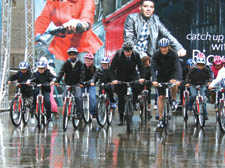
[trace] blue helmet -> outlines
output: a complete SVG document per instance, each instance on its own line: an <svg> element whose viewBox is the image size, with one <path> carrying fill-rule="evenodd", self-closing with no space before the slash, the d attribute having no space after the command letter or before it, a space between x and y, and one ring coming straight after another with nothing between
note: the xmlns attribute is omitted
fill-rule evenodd
<svg viewBox="0 0 225 168"><path fill-rule="evenodd" d="M19 63L19 68L20 70L24 70L29 68L29 63L27 62L23 61Z"/></svg>
<svg viewBox="0 0 225 168"><path fill-rule="evenodd" d="M110 59L108 57L104 57L101 59L101 63L110 63Z"/></svg>
<svg viewBox="0 0 225 168"><path fill-rule="evenodd" d="M191 58L187 60L186 63L187 65L192 66L194 65L193 60Z"/></svg>
<svg viewBox="0 0 225 168"><path fill-rule="evenodd" d="M37 64L37 67L40 68L46 68L47 67L47 63L44 61L40 60Z"/></svg>
<svg viewBox="0 0 225 168"><path fill-rule="evenodd" d="M161 47L168 47L170 44L170 40L166 38L163 38L158 41L158 46Z"/></svg>

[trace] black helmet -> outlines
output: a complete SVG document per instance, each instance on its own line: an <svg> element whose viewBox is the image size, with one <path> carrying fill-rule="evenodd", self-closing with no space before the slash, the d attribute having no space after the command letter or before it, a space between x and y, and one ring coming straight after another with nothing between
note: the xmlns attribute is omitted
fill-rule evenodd
<svg viewBox="0 0 225 168"><path fill-rule="evenodd" d="M128 51L133 49L134 46L132 42L128 41L126 42L124 42L122 47L123 49Z"/></svg>

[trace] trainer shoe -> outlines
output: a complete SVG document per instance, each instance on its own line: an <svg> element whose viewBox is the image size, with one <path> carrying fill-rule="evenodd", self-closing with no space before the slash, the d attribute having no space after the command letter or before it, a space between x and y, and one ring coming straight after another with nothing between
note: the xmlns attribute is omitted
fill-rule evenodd
<svg viewBox="0 0 225 168"><path fill-rule="evenodd" d="M163 120L159 120L159 123L157 124L157 128L164 128L164 124Z"/></svg>
<svg viewBox="0 0 225 168"><path fill-rule="evenodd" d="M152 109L157 110L157 105L154 105L154 108Z"/></svg>

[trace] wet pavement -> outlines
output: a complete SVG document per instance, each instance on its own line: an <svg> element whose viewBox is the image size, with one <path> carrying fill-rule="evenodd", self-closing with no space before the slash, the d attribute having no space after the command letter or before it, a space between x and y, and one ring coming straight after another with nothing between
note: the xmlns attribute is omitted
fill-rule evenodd
<svg viewBox="0 0 225 168"><path fill-rule="evenodd" d="M9 113L0 113L0 167L50 167L54 168L69 167L79 167L83 168L102 167L110 167L114 168L118 167L137 168L141 167L156 168L177 168L192 167L201 168L206 167L225 168L225 134L221 132L215 118L215 113L210 114L209 119L206 123L204 130L194 127L193 120L191 116L185 125L181 116L173 116L167 131L156 131L155 128L158 122L153 118L147 122L141 122L137 113L133 118L134 127L132 133L127 133L125 126L121 127L117 126L118 120L116 116L113 120L112 126L100 128L95 119L89 126L82 123L78 129L74 130L71 121L65 133L62 128L62 120L61 116L49 124L48 128L44 128L40 130L30 123L26 127L21 126L16 128L12 125L9 117Z"/></svg>

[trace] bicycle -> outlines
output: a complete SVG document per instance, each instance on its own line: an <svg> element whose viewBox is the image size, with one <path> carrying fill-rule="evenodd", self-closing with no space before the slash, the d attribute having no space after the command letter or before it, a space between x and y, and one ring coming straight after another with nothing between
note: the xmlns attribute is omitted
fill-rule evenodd
<svg viewBox="0 0 225 168"><path fill-rule="evenodd" d="M123 119L125 123L126 120L127 131L130 133L132 130L132 119L134 110L133 103L133 94L132 90L131 85L135 84L139 81L134 81L128 82L118 81L118 84L123 84L127 85L127 91L125 97L125 107L123 117L124 115Z"/></svg>
<svg viewBox="0 0 225 168"><path fill-rule="evenodd" d="M174 83L170 83L166 82L164 83L158 83L159 88L160 87L164 87L166 90L166 92L164 102L163 118L163 123L164 121L165 128L167 128L168 123L171 118L172 111L171 104L172 100L171 102L170 91L170 89L174 87L175 86L177 85Z"/></svg>
<svg viewBox="0 0 225 168"><path fill-rule="evenodd" d="M39 92L36 99L36 105L37 121L38 127L40 130L42 123L44 127L47 125L47 116L46 109L44 107L44 96L42 92L42 87L45 86L50 86L50 84L49 83L46 83L42 84L36 84L35 86L38 88Z"/></svg>
<svg viewBox="0 0 225 168"><path fill-rule="evenodd" d="M188 90L188 87L185 86L185 91L184 89L183 93L182 105L183 117L186 122L188 119L188 109L189 95L190 94Z"/></svg>
<svg viewBox="0 0 225 168"><path fill-rule="evenodd" d="M76 129L79 125L80 121L81 120L77 118L77 114L76 103L74 95L75 89L76 86L72 86L66 85L67 94L64 99L63 108L63 130L66 131L68 124L68 119L69 121L70 117L72 117L72 121L73 127ZM73 114L70 113L72 112Z"/></svg>
<svg viewBox="0 0 225 168"><path fill-rule="evenodd" d="M83 83L84 87L84 93L82 93L83 107L83 109L84 115L83 115L85 123L88 124L91 120L90 113L89 102L89 98L88 87L90 86L90 82L85 82Z"/></svg>
<svg viewBox="0 0 225 168"><path fill-rule="evenodd" d="M99 86L99 89L101 94L99 96L97 115L96 119L97 119L98 124L103 128L106 123L107 122L109 126L112 122L112 118L114 110L115 109L110 106L110 101L108 96L105 90L106 89L110 87L112 85L108 83L108 84L101 83Z"/></svg>
<svg viewBox="0 0 225 168"><path fill-rule="evenodd" d="M218 115L218 119L221 130L225 133L225 86L223 87L222 87L220 91L221 91L222 95L221 99L219 101Z"/></svg>
<svg viewBox="0 0 225 168"><path fill-rule="evenodd" d="M202 129L205 125L205 120L204 107L205 109L204 105L205 107L204 97L201 95L200 90L202 86L205 86L203 85L191 85L197 89L197 97L196 95L195 101L193 105L193 116L195 125L198 125L198 122L200 126Z"/></svg>
<svg viewBox="0 0 225 168"><path fill-rule="evenodd" d="M150 83L149 79L147 82L147 80L143 83L144 87L138 100L138 101L140 105L140 117L142 120L143 116L144 113L145 122L147 120L150 114L149 113L147 110L148 106L148 101L150 98L149 91L147 89L147 84L151 84Z"/></svg>
<svg viewBox="0 0 225 168"><path fill-rule="evenodd" d="M31 105L29 104L27 104L27 98L23 97L21 91L22 84L23 85L27 85L24 83L18 83L16 84L17 92L15 94L13 99L11 103L10 110L10 117L12 122L14 126L18 127L23 119L24 126L25 124L26 126L28 122L30 117L31 109Z"/></svg>

